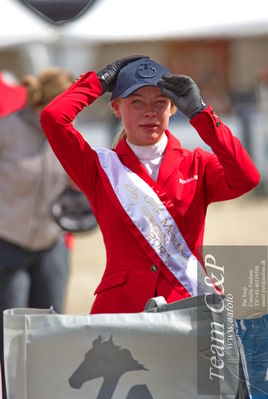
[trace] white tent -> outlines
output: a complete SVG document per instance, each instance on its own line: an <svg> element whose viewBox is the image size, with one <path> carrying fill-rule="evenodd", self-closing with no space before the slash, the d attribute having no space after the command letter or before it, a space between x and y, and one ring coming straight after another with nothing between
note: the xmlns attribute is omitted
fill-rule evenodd
<svg viewBox="0 0 268 399"><path fill-rule="evenodd" d="M0 0L0 48L26 43L37 42L56 39L58 37L57 30L51 25L37 15L18 1L14 0Z"/></svg>
<svg viewBox="0 0 268 399"><path fill-rule="evenodd" d="M215 0L189 0L185 1L177 0L99 0L92 7L89 12L70 24L63 27L62 34L70 38L78 38L93 41L112 41L145 40L167 38L182 38L243 36L268 33L268 23L267 0L246 1L242 0L226 0L222 2Z"/></svg>
<svg viewBox="0 0 268 399"><path fill-rule="evenodd" d="M177 0L98 0L79 18L69 23L60 26L51 24L37 15L17 0L0 0L0 48L2 47L32 42L41 42L63 38L84 39L91 42L103 42L137 40L155 40L169 38L189 38L241 36L260 34L268 34L268 23L267 0L246 1L242 0L226 0L222 2L214 0L189 0L185 1Z"/></svg>

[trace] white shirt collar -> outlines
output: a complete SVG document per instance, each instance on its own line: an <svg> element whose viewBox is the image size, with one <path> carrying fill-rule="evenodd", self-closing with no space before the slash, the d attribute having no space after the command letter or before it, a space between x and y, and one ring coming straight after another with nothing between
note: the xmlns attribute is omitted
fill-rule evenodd
<svg viewBox="0 0 268 399"><path fill-rule="evenodd" d="M140 161L151 160L163 156L168 140L168 139L165 133L164 133L161 138L158 142L152 145L144 146L137 145L130 143L127 138L126 141L129 146L138 158Z"/></svg>

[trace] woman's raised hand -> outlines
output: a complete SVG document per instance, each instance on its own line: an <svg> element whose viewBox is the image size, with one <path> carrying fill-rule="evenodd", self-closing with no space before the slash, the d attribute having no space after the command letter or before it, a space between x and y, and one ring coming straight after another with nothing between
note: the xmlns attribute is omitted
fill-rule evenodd
<svg viewBox="0 0 268 399"><path fill-rule="evenodd" d="M131 62L133 62L142 58L146 57L142 55L133 55L135 56L131 56L119 59L112 63L107 65L106 67L98 72L97 71L97 75L100 81L102 88L102 95L106 92L110 92L112 91L118 75L121 69L126 65Z"/></svg>
<svg viewBox="0 0 268 399"><path fill-rule="evenodd" d="M161 89L162 93L169 97L174 103L181 112L183 113L190 119L203 110L206 106L200 94L200 90L195 82L191 77L184 75L172 75L168 76L164 75L161 80L158 81L158 85Z"/></svg>

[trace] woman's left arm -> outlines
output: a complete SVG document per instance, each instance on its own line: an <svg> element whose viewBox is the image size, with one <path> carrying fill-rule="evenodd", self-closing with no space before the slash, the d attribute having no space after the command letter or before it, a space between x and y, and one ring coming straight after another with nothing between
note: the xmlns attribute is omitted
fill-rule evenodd
<svg viewBox="0 0 268 399"><path fill-rule="evenodd" d="M243 147L240 141L232 134L230 130L219 118L210 105L190 120L190 122L205 143L210 146L214 154L206 153L205 162L205 178L207 203L234 198L239 196L253 189L259 183L260 175L257 169L246 150Z"/></svg>
<svg viewBox="0 0 268 399"><path fill-rule="evenodd" d="M233 136L229 128L225 126L215 113L211 106L206 107L196 83L191 77L183 75L162 76L164 78L157 83L164 94L170 97L180 111L189 118L191 124L197 131L205 143L210 146L214 154L203 151L202 154L205 170L206 195L207 203L234 198L239 196L251 190L258 184L260 177L259 173L247 152L237 138Z"/></svg>

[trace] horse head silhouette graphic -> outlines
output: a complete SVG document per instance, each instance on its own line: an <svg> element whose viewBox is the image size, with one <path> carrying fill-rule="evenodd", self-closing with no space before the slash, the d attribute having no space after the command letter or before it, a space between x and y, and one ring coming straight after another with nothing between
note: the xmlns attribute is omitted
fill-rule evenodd
<svg viewBox="0 0 268 399"><path fill-rule="evenodd" d="M96 399L111 399L114 391L119 380L122 375L127 372L137 370L147 370L144 366L134 359L130 351L114 344L112 334L108 341L103 341L101 334L92 342L92 348L86 353L83 361L74 372L69 379L69 383L72 388L79 389L85 382L96 378L103 377L104 380L99 393Z"/></svg>

